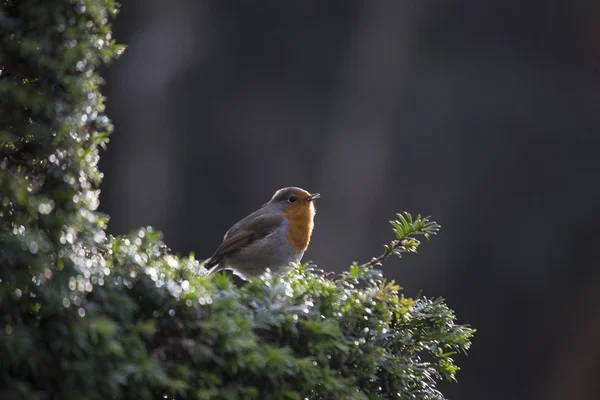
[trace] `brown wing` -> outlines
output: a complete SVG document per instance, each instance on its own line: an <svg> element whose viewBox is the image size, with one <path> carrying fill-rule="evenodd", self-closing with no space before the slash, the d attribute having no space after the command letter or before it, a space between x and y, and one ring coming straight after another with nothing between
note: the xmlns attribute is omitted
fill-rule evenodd
<svg viewBox="0 0 600 400"><path fill-rule="evenodd" d="M243 247L249 244L256 239L256 235L254 231L248 230L241 230L232 235L228 235L225 239L219 246L212 257L220 256Z"/></svg>
<svg viewBox="0 0 600 400"><path fill-rule="evenodd" d="M266 213L264 209L259 209L234 225L228 230L224 237L223 241L205 266L207 269L219 263L225 255L248 245L254 241L263 237L269 234L281 224L283 219L282 215L276 214Z"/></svg>

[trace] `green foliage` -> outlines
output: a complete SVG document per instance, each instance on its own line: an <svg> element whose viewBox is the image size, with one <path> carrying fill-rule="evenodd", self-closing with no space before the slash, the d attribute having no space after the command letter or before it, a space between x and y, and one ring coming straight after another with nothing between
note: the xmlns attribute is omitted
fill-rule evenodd
<svg viewBox="0 0 600 400"><path fill-rule="evenodd" d="M416 253L420 243L414 236L423 236L428 239L433 235L436 235L440 227L435 221L430 221L428 217L423 217L419 214L414 221L411 214L405 212L404 215L397 213L398 220L389 221L397 238L389 244L384 246L385 252L378 257L374 258L370 261L360 266L372 266L381 265L381 262L387 258L392 254L394 254L401 258L403 253L408 252Z"/></svg>
<svg viewBox="0 0 600 400"><path fill-rule="evenodd" d="M299 265L280 276L265 276L238 289L225 274L209 276L197 259L173 257L152 228L143 228L123 238L106 235L106 218L96 212L101 174L97 169L98 147L105 144L111 128L98 87L102 81L95 70L123 50L111 41L109 20L118 11L112 0L8 0L0 5L0 399L264 399L382 399L387 398L444 399L435 387L440 378L454 379L457 368L450 356L468 350L473 329L455 324L454 313L440 300L403 298L394 282L388 282L372 267L391 254L417 250L416 235L433 235L439 227L428 219L404 214L392 223L397 239L387 246L384 255L364 265L353 264L348 271L333 277L309 265Z"/></svg>

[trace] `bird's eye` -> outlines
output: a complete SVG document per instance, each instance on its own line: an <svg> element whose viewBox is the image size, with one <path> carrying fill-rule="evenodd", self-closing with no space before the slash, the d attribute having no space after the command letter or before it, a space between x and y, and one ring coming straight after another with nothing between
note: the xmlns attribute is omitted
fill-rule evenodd
<svg viewBox="0 0 600 400"><path fill-rule="evenodd" d="M288 201L292 203L296 201L297 200L296 197L292 196L290 197L289 197Z"/></svg>

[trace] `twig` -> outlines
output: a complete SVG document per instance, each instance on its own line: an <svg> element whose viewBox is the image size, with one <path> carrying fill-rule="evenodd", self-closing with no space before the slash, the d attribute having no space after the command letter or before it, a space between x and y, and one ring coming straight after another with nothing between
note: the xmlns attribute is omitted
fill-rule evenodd
<svg viewBox="0 0 600 400"><path fill-rule="evenodd" d="M397 214L399 220L390 221L397 239L386 245L384 253L377 257L373 258L369 261L359 265L359 267L372 267L379 265L393 253L401 257L401 253L408 252L416 252L419 245L420 241L410 236L421 235L427 238L431 235L435 235L439 231L440 225L433 221L431 221L426 217L422 217L418 214L413 223L412 215L406 212L403 214Z"/></svg>
<svg viewBox="0 0 600 400"><path fill-rule="evenodd" d="M398 241L398 242L395 246L388 248L391 250L386 250L384 253L377 257L372 258L372 260L359 265L359 267L373 267L377 265L382 265L382 262L390 256L396 250L401 247L403 247L400 241Z"/></svg>

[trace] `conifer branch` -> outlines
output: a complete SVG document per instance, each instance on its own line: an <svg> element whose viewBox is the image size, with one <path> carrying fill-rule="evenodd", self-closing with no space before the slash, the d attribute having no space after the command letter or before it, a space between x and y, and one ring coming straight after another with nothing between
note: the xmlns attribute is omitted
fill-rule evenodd
<svg viewBox="0 0 600 400"><path fill-rule="evenodd" d="M416 253L421 242L413 236L420 235L428 239L432 235L436 235L441 227L434 221L430 221L428 217L422 217L419 213L414 221L410 213L404 211L404 215L398 212L398 220L389 221L397 238L389 244L384 246L385 250L380 256L372 258L371 260L358 266L363 267L370 268L381 265L383 261L393 254L402 257L402 253L412 252Z"/></svg>

